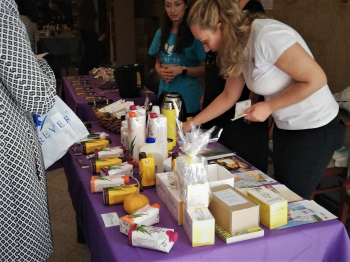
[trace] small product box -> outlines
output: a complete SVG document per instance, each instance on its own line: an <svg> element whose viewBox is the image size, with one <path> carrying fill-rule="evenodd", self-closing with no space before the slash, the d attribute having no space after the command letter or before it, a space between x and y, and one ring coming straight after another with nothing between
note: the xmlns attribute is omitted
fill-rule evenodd
<svg viewBox="0 0 350 262"><path fill-rule="evenodd" d="M178 237L178 233L174 231L174 229L163 228L151 226L140 225L134 224L128 233L129 239L129 245L139 247L156 250L164 252L169 253L175 242L177 242Z"/></svg>
<svg viewBox="0 0 350 262"><path fill-rule="evenodd" d="M122 160L120 158L116 157L109 157L111 158L97 159L91 159L91 168L93 173L95 174L99 174L101 169L102 168L111 166L119 164L123 163L122 162Z"/></svg>
<svg viewBox="0 0 350 262"><path fill-rule="evenodd" d="M135 184L131 184L133 185L129 185L119 186L115 187L103 188L103 201L106 206L112 205L119 204L123 203L126 198L131 194L135 194L139 187Z"/></svg>
<svg viewBox="0 0 350 262"><path fill-rule="evenodd" d="M257 188L253 188L247 191L248 197L260 204L260 222L267 227L271 229L287 224L288 210L288 201L277 194L268 189L264 187L259 187Z"/></svg>
<svg viewBox="0 0 350 262"><path fill-rule="evenodd" d="M120 218L120 232L126 235L128 235L129 230L131 229L134 224L149 226L153 225L159 222L159 214L160 206L156 203L152 205L147 205L136 211Z"/></svg>
<svg viewBox="0 0 350 262"><path fill-rule="evenodd" d="M202 184L195 184L187 185L187 193L186 198L187 196L186 203L186 207L187 209L206 208L209 206L210 188L209 183L204 183Z"/></svg>
<svg viewBox="0 0 350 262"><path fill-rule="evenodd" d="M96 159L100 159L112 157L124 157L123 148L119 147L107 147L105 148L98 148L94 150L94 154Z"/></svg>
<svg viewBox="0 0 350 262"><path fill-rule="evenodd" d="M175 182L174 173L170 172L165 173L156 173L156 191L158 196L165 205L169 212L178 223L178 225L183 225L183 203L180 192L177 187Z"/></svg>
<svg viewBox="0 0 350 262"><path fill-rule="evenodd" d="M210 245L215 245L215 219L207 208L197 208L199 209L188 210L184 209L184 229L188 237L192 243L193 247L199 246Z"/></svg>
<svg viewBox="0 0 350 262"><path fill-rule="evenodd" d="M103 192L103 188L113 187L120 186L124 185L129 183L129 177L127 176L92 176L90 183L91 187L91 193L102 192Z"/></svg>
<svg viewBox="0 0 350 262"><path fill-rule="evenodd" d="M133 166L127 163L128 162L123 162L123 163L116 165L111 166L102 168L100 170L100 176L116 176L114 175L123 176L129 176L129 177L133 175Z"/></svg>
<svg viewBox="0 0 350 262"><path fill-rule="evenodd" d="M209 210L216 219L216 223L220 225L221 227L232 235L239 231L260 226L259 225L259 205L253 201L249 198L245 196L235 189L227 185L221 185L223 186L212 187L212 198L209 206Z"/></svg>
<svg viewBox="0 0 350 262"><path fill-rule="evenodd" d="M183 223L183 216L184 218L183 209L183 202L182 200L180 191L175 187L167 187L168 192L169 190L169 196L168 194L166 200L165 204L169 212L178 223L178 225L182 225Z"/></svg>
<svg viewBox="0 0 350 262"><path fill-rule="evenodd" d="M171 172L167 172L165 173L156 173L156 191L158 196L165 205L166 203L166 199L169 192L167 189L167 187L171 187L176 186L174 176L175 175Z"/></svg>
<svg viewBox="0 0 350 262"><path fill-rule="evenodd" d="M234 176L225 168L224 167L217 164L209 164L208 167L208 173L209 183L211 188L214 187L222 185L228 185L232 187L234 187Z"/></svg>
<svg viewBox="0 0 350 262"><path fill-rule="evenodd" d="M95 140L90 140L81 142L81 145L83 154L89 154L94 153L95 149L104 148L109 146L110 141L106 139L93 139Z"/></svg>

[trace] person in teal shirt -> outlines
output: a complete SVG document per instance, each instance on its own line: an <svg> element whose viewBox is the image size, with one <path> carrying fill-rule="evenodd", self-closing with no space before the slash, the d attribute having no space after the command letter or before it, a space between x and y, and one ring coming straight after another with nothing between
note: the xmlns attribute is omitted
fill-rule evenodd
<svg viewBox="0 0 350 262"><path fill-rule="evenodd" d="M155 69L161 77L158 96L163 92L176 92L182 95L184 100L188 116L198 113L200 109L199 103L203 93L202 88L197 78L205 75L205 61L206 53L202 44L194 38L187 24L187 17L189 10L188 0L164 0L165 10L161 24L161 28L157 30L149 51L149 55L156 57Z"/></svg>

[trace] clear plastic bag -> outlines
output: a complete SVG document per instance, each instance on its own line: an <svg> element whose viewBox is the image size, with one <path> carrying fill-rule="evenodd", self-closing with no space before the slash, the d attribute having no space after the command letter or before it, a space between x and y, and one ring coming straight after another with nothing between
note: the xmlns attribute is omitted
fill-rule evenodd
<svg viewBox="0 0 350 262"><path fill-rule="evenodd" d="M214 127L204 132L201 131L199 127L193 127L191 132L186 137L182 132L180 126L180 121L176 119L178 130L178 142L183 153L181 156L177 157L175 165L175 175L177 184L182 195L183 200L187 209L208 207L210 202L211 194L208 177L207 162L206 158L198 154L200 151L205 149L210 140L211 135L215 129Z"/></svg>

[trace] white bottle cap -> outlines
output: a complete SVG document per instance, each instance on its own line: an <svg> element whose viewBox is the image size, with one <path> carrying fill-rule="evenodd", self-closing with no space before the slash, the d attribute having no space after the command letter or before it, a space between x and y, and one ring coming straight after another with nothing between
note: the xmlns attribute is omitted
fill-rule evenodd
<svg viewBox="0 0 350 262"><path fill-rule="evenodd" d="M159 106L155 105L153 106L152 107L152 112L156 113L158 116L160 114L160 110Z"/></svg>

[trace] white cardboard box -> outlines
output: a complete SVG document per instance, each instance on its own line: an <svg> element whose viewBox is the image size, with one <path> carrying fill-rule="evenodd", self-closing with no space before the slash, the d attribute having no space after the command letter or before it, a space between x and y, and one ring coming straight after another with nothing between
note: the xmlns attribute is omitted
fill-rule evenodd
<svg viewBox="0 0 350 262"><path fill-rule="evenodd" d="M167 187L175 186L175 181L173 175L173 173L169 172L165 172L167 173L156 173L156 191L158 196L165 205L166 205L166 200L167 196L169 193L167 189Z"/></svg>
<svg viewBox="0 0 350 262"><path fill-rule="evenodd" d="M173 171L171 169L171 157L168 158L163 161L164 171L165 172L169 172Z"/></svg>
<svg viewBox="0 0 350 262"><path fill-rule="evenodd" d="M220 186L226 184L232 187L234 187L234 176L225 168L217 164L211 164L209 165L208 166L208 173L209 183L211 188L218 186Z"/></svg>
<svg viewBox="0 0 350 262"><path fill-rule="evenodd" d="M156 191L158 196L165 205L169 212L178 223L178 225L183 225L183 203L180 192L177 187L175 181L174 175L171 171L166 173L156 173Z"/></svg>
<svg viewBox="0 0 350 262"><path fill-rule="evenodd" d="M215 245L215 219L207 208L199 208L192 210L184 210L184 229L188 237L192 243L192 247L207 245Z"/></svg>
<svg viewBox="0 0 350 262"><path fill-rule="evenodd" d="M184 218L183 209L183 203L180 192L176 187L168 187L167 190L169 191L169 195L167 195L166 202L166 206L169 212L178 223L178 225L183 225L183 216Z"/></svg>

